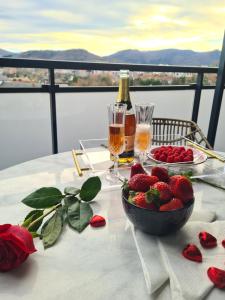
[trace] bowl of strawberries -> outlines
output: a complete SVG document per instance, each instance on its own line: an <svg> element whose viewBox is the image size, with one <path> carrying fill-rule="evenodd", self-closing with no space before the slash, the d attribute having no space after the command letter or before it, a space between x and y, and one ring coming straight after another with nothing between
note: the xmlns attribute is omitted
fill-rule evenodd
<svg viewBox="0 0 225 300"><path fill-rule="evenodd" d="M180 229L188 220L192 213L194 204L194 195L191 181L188 177L181 175L177 175L169 176L168 170L166 168L158 166L152 167L151 174L147 174L140 164L134 164L131 169L131 176L129 180L124 182L122 189L122 200L124 209L127 216L134 226L143 231L153 235L165 235Z"/></svg>

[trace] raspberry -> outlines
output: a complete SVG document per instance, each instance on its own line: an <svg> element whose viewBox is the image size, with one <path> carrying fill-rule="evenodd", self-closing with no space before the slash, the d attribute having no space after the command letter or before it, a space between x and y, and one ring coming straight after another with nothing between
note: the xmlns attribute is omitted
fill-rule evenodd
<svg viewBox="0 0 225 300"><path fill-rule="evenodd" d="M184 157L184 161L183 159L184 162L188 162L192 161L191 157L189 156Z"/></svg>
<svg viewBox="0 0 225 300"><path fill-rule="evenodd" d="M192 149L188 149L186 150L187 154L189 154L193 155L193 150Z"/></svg>
<svg viewBox="0 0 225 300"><path fill-rule="evenodd" d="M167 158L165 154L161 154L163 155L160 155L159 160L163 162L166 162Z"/></svg>
<svg viewBox="0 0 225 300"><path fill-rule="evenodd" d="M157 161L158 160L160 159L160 155L159 154L155 154L154 157Z"/></svg>
<svg viewBox="0 0 225 300"><path fill-rule="evenodd" d="M179 157L179 162L184 162L185 155L182 153Z"/></svg>
<svg viewBox="0 0 225 300"><path fill-rule="evenodd" d="M175 156L171 155L167 157L167 162L169 163L173 163L174 161L174 157Z"/></svg>
<svg viewBox="0 0 225 300"><path fill-rule="evenodd" d="M175 155L174 158L174 162L179 162L180 156Z"/></svg>

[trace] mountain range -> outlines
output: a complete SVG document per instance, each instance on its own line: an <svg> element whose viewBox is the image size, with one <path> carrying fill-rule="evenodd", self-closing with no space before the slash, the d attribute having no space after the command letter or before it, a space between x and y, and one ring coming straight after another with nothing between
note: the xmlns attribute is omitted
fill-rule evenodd
<svg viewBox="0 0 225 300"><path fill-rule="evenodd" d="M20 58L33 59L61 60L76 61L99 62L129 63L140 64L147 64L180 65L194 65L217 66L219 59L220 55L220 51L216 50L205 52L198 52L190 50L169 49L149 51L145 51L133 50L134 49L120 51L108 56L99 56L89 52L83 49L57 50L32 50L24 52L18 53L10 52L0 48L0 57Z"/></svg>

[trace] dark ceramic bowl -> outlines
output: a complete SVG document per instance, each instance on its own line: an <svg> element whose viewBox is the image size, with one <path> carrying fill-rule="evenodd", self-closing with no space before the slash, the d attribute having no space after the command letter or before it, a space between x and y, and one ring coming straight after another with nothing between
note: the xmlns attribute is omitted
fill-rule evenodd
<svg viewBox="0 0 225 300"><path fill-rule="evenodd" d="M139 207L132 203L128 202L128 193L122 191L122 201L125 212L130 221L134 224L133 225L139 229L152 235L165 235L170 233L176 231L185 225L192 213L194 204L194 199L186 204L183 208L171 211L155 211Z"/></svg>

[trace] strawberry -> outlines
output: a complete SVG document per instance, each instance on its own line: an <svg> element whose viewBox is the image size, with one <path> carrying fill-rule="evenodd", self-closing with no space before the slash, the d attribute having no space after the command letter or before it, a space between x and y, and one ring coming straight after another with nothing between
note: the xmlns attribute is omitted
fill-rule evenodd
<svg viewBox="0 0 225 300"><path fill-rule="evenodd" d="M169 185L171 189L171 186L174 186L177 180L183 176L181 175L172 175L174 176L170 176L169 181Z"/></svg>
<svg viewBox="0 0 225 300"><path fill-rule="evenodd" d="M177 197L183 201L183 203L185 203L194 198L192 184L190 180L185 176L180 175L176 175L171 177L170 176L170 181L169 185L172 192L175 197Z"/></svg>
<svg viewBox="0 0 225 300"><path fill-rule="evenodd" d="M152 202L148 203L146 199L146 194L142 192L138 192L140 193L137 193L133 199L133 201L136 205L140 207L149 209L153 210L157 210L157 209L154 203Z"/></svg>
<svg viewBox="0 0 225 300"><path fill-rule="evenodd" d="M172 195L169 185L167 183L160 181L158 182L156 182L152 187L152 189L156 189L159 193L159 197L160 203L164 203L170 200L172 196Z"/></svg>
<svg viewBox="0 0 225 300"><path fill-rule="evenodd" d="M130 178L130 179L128 183L129 189L130 189L137 192L145 192L149 190L151 185L153 181L152 180L152 176L151 176L144 174L137 174Z"/></svg>
<svg viewBox="0 0 225 300"><path fill-rule="evenodd" d="M144 192L140 192L138 193L134 196L133 201L136 205L142 207L147 208L147 203L146 201L145 194Z"/></svg>
<svg viewBox="0 0 225 300"><path fill-rule="evenodd" d="M183 208L184 205L183 205L182 201L178 198L173 198L172 200L165 204L160 206L159 210L162 211L169 211L178 209Z"/></svg>
<svg viewBox="0 0 225 300"><path fill-rule="evenodd" d="M153 167L151 173L151 175L156 176L158 177L160 181L167 182L169 182L169 177L167 169L162 167Z"/></svg>
<svg viewBox="0 0 225 300"><path fill-rule="evenodd" d="M130 178L137 174L146 174L146 173L141 164L139 163L137 163L131 166L131 171Z"/></svg>
<svg viewBox="0 0 225 300"><path fill-rule="evenodd" d="M159 178L158 177L153 175L149 175L150 186L154 185L155 183L159 181Z"/></svg>

